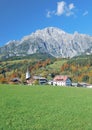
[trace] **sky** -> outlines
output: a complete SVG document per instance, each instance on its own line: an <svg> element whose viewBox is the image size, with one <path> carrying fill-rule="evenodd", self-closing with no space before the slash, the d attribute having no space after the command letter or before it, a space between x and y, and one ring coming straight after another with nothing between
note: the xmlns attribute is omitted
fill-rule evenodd
<svg viewBox="0 0 92 130"><path fill-rule="evenodd" d="M24 36L28 35L37 30L42 29L46 27L57 27L65 31L66 32L71 33L78 32L83 34L87 34L92 36L92 0L0 0L0 46L2 46L11 40L19 40Z"/></svg>

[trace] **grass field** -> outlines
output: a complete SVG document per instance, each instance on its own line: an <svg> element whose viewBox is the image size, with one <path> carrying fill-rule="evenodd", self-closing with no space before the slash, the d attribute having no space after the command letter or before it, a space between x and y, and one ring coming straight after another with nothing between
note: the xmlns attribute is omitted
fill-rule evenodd
<svg viewBox="0 0 92 130"><path fill-rule="evenodd" d="M82 88L76 88L60 87L40 86L21 86L11 85L13 86L5 85L0 85L0 130L92 130L92 89Z"/></svg>

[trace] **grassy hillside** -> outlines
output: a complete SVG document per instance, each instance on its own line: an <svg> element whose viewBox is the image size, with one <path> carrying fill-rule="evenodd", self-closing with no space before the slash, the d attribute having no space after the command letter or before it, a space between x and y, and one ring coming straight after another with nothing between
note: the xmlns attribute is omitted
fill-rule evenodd
<svg viewBox="0 0 92 130"><path fill-rule="evenodd" d="M74 81L79 82L84 82L91 83L92 85L92 55L85 55L81 56L75 57L71 59L70 59L65 63L61 66L61 71L63 74L67 74L71 76Z"/></svg>
<svg viewBox="0 0 92 130"><path fill-rule="evenodd" d="M54 76L58 74L59 75L67 75L71 77L73 82L86 82L92 84L92 55L84 55L76 57L69 59L62 59L64 58L57 59L52 57L52 56L45 54L35 54L28 57L24 57L24 60L23 57L20 59L8 59L5 61L1 61L0 64L0 83L1 83L3 75L2 74L3 71L7 72L6 73L6 77L12 77L16 76L22 79L23 82L25 79L25 74L28 67L31 74L32 75L39 75L49 78L47 79L52 79L51 75L55 75ZM8 79L7 79L8 81L10 80Z"/></svg>
<svg viewBox="0 0 92 130"><path fill-rule="evenodd" d="M55 75L60 74L60 69L62 65L66 62L67 62L67 59L55 59L55 60L50 62L50 63L43 67L40 67L34 72L39 75L39 74L43 76L45 76L49 79L51 79L51 75Z"/></svg>
<svg viewBox="0 0 92 130"><path fill-rule="evenodd" d="M2 59L0 62L0 70L6 69L4 70L8 71L7 70L11 71L17 69L23 71L23 72L26 71L27 67L29 66L29 67L34 65L35 64L40 61L44 61L49 58L50 59L51 59L52 61L56 59L52 56L48 54L44 53L37 53L35 54L34 54L22 57L11 57L6 59Z"/></svg>
<svg viewBox="0 0 92 130"><path fill-rule="evenodd" d="M37 60L35 61L40 60L44 60L49 58L53 59L55 58L51 55L46 53L37 53L33 54L25 56L14 56L16 57L12 56L14 57L4 58L0 59L2 61L8 61L19 60L23 60L30 59L34 61Z"/></svg>
<svg viewBox="0 0 92 130"><path fill-rule="evenodd" d="M0 85L0 130L91 130L92 128L92 91L91 89L79 88L69 88L61 87L41 86L43 87L37 86L30 86L32 87L26 86L14 86Z"/></svg>
<svg viewBox="0 0 92 130"><path fill-rule="evenodd" d="M45 67L46 65L51 63L55 61L55 58L52 56L48 54L44 53L36 53L38 54L33 54L29 56L23 57L12 57L5 60L4 59L1 61L0 62L0 83L9 81L10 80L12 79L10 78L17 77L21 78L22 81L26 80L25 79L25 74L28 67L31 74L36 74L37 70L42 67Z"/></svg>
<svg viewBox="0 0 92 130"><path fill-rule="evenodd" d="M67 62L67 59L57 59L54 63L47 66L46 68L50 70L50 69L53 70L60 71L62 65L66 62Z"/></svg>

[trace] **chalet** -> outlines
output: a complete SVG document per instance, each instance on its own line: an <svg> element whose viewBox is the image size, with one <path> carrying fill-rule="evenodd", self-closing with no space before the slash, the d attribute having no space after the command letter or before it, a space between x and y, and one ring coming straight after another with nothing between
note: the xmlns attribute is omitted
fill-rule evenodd
<svg viewBox="0 0 92 130"><path fill-rule="evenodd" d="M33 76L33 79L38 81L38 83L42 85L43 84L47 84L47 79L45 77L37 76Z"/></svg>
<svg viewBox="0 0 92 130"><path fill-rule="evenodd" d="M20 84L21 82L21 81L18 77L14 77L16 78L13 78L10 80L10 84Z"/></svg>
<svg viewBox="0 0 92 130"><path fill-rule="evenodd" d="M58 75L54 77L53 81L53 85L56 86L71 86L72 85L72 81L71 80L68 76Z"/></svg>
<svg viewBox="0 0 92 130"><path fill-rule="evenodd" d="M78 83L77 87L87 87L87 83L81 82L82 83Z"/></svg>
<svg viewBox="0 0 92 130"><path fill-rule="evenodd" d="M37 84L42 84L40 85L45 84L47 84L47 79L45 77L37 76L32 76L31 78L29 70L27 68L26 77L26 81L28 85Z"/></svg>
<svg viewBox="0 0 92 130"><path fill-rule="evenodd" d="M91 88L91 85L87 83L83 82L79 83L78 83L77 87L80 87Z"/></svg>
<svg viewBox="0 0 92 130"><path fill-rule="evenodd" d="M36 76L32 76L34 77L29 78L26 80L28 85L38 84L43 85L43 84L47 84L47 79L44 77Z"/></svg>
<svg viewBox="0 0 92 130"><path fill-rule="evenodd" d="M72 87L78 87L78 83L72 83Z"/></svg>
<svg viewBox="0 0 92 130"><path fill-rule="evenodd" d="M88 85L87 88L92 88L92 85Z"/></svg>

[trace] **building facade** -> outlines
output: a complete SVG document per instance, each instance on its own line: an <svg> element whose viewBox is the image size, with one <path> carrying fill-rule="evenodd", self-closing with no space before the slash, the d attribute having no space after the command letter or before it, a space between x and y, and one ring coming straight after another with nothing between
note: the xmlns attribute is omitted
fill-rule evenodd
<svg viewBox="0 0 92 130"><path fill-rule="evenodd" d="M71 80L68 76L58 75L59 76L55 76L53 80L53 85L56 86L71 86L72 85L72 81Z"/></svg>

